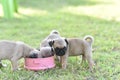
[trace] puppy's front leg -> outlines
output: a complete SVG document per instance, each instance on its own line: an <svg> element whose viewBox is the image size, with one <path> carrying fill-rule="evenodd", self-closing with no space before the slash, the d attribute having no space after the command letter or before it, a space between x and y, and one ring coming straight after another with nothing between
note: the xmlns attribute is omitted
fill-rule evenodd
<svg viewBox="0 0 120 80"><path fill-rule="evenodd" d="M60 62L60 56L54 55L56 61Z"/></svg>
<svg viewBox="0 0 120 80"><path fill-rule="evenodd" d="M12 66L12 70L15 71L19 68L18 67L17 60L13 59L11 60Z"/></svg>
<svg viewBox="0 0 120 80"><path fill-rule="evenodd" d="M65 55L60 57L60 61L61 63L62 69L66 69L67 64L67 60L68 56L67 54Z"/></svg>

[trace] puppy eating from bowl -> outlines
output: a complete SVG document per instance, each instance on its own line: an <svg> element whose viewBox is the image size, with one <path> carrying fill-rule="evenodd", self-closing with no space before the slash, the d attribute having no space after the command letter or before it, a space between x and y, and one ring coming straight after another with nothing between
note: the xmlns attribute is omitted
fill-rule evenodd
<svg viewBox="0 0 120 80"><path fill-rule="evenodd" d="M7 59L11 61L12 65L12 70L15 71L18 69L18 61L19 59L27 57L31 54L35 53L39 53L39 51L31 47L23 42L18 41L18 42L11 41L7 40L4 40L0 41L0 65L2 66L1 60Z"/></svg>
<svg viewBox="0 0 120 80"><path fill-rule="evenodd" d="M42 47L39 49L39 53L33 53L29 55L29 58L45 58L50 57L54 55L54 52L52 48L50 47Z"/></svg>
<svg viewBox="0 0 120 80"><path fill-rule="evenodd" d="M54 56L54 52L52 48L50 47L41 47L40 52L38 55L38 57L40 57L44 58Z"/></svg>
<svg viewBox="0 0 120 80"><path fill-rule="evenodd" d="M60 62L63 69L66 69L67 62L68 56L77 56L82 55L82 63L87 60L87 61L89 65L90 70L92 71L92 66L93 68L94 63L92 59L92 44L94 40L95 39L91 36L85 36L84 39L75 38L61 39L63 38L59 39L55 39L49 43L52 43L52 48L53 46L56 55L59 56L60 56Z"/></svg>

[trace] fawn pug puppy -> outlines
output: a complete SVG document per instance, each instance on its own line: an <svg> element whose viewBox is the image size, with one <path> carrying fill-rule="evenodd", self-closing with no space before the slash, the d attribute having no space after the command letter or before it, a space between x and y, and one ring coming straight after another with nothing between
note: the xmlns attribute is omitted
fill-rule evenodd
<svg viewBox="0 0 120 80"><path fill-rule="evenodd" d="M27 57L31 54L36 53L40 53L38 52L40 51L36 50L23 42L15 42L6 40L2 40L1 42L0 40L0 61L4 59L7 59L11 61L12 65L12 70L14 71L18 69L18 64L17 63L20 58ZM1 65L2 65L1 61L0 64Z"/></svg>
<svg viewBox="0 0 120 80"><path fill-rule="evenodd" d="M70 38L66 40L67 39L63 40L65 39L56 39L51 42L57 56L60 56L60 62L63 69L65 69L67 64L67 60L68 56L77 56L82 55L82 64L83 62L83 61L87 60L89 65L90 70L92 71L92 67L94 64L93 60L92 59L92 44L94 40L92 36L85 36L83 40L76 38Z"/></svg>

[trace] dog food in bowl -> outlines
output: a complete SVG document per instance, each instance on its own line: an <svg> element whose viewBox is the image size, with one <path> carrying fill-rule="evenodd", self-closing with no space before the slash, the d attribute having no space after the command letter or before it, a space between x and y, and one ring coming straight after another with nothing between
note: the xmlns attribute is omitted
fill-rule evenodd
<svg viewBox="0 0 120 80"><path fill-rule="evenodd" d="M52 55L51 57L41 58L25 58L25 63L24 67L29 70L35 70L33 71L43 70L55 67L54 59Z"/></svg>

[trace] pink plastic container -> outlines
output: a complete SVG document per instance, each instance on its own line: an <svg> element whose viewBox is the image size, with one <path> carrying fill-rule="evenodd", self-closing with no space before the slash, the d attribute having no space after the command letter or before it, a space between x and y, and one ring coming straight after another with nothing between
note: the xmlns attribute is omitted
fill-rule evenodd
<svg viewBox="0 0 120 80"><path fill-rule="evenodd" d="M52 57L42 58L25 58L25 63L24 67L29 70L35 70L33 71L43 70L55 67L54 59L53 56Z"/></svg>

